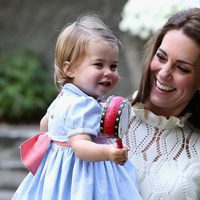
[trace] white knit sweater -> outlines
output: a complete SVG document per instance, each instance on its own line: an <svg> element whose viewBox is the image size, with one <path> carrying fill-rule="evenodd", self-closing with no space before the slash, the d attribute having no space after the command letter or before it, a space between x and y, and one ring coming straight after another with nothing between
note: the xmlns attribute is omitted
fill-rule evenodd
<svg viewBox="0 0 200 200"><path fill-rule="evenodd" d="M134 164L137 170L140 194L144 200L200 200L200 130L194 128L190 125L187 122L188 115L181 118L171 117L167 120L165 117L157 116L151 112L144 109L142 104L137 104L133 107L129 131L125 138L124 142L131 148L129 155L130 159Z"/></svg>

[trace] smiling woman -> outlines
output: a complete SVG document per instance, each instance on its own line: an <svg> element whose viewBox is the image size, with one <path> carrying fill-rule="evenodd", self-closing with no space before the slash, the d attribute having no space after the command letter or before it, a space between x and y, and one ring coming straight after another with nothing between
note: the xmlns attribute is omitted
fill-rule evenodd
<svg viewBox="0 0 200 200"><path fill-rule="evenodd" d="M192 98L200 87L200 77L199 79L200 69L199 65L200 61L200 49L198 45L192 40L185 35L182 30L172 30L166 33L160 46L152 60L150 65L151 77L153 80L150 96L149 108L157 115L164 115L168 117L172 115L177 116L181 113L191 100ZM171 41L174 41L172 46ZM181 45L181 51L179 50Z"/></svg>
<svg viewBox="0 0 200 200"><path fill-rule="evenodd" d="M144 59L144 70L139 90L134 96L132 104L132 118L130 122L130 129L124 141L131 147L130 154L130 158L137 168L137 172L139 179L139 190L141 195L144 200L169 200L176 199L180 200L189 199L197 200L200 199L200 106L200 25L200 8L193 8L188 10L184 10L171 16L164 26L156 33L152 37L147 44Z"/></svg>

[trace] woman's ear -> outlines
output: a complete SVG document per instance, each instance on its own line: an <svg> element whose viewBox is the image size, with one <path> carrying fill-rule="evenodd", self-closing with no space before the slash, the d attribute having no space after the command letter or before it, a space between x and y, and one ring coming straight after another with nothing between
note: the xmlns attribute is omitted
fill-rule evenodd
<svg viewBox="0 0 200 200"><path fill-rule="evenodd" d="M72 78L74 78L74 70L70 68L70 62L69 61L65 61L63 64L63 70L67 77Z"/></svg>

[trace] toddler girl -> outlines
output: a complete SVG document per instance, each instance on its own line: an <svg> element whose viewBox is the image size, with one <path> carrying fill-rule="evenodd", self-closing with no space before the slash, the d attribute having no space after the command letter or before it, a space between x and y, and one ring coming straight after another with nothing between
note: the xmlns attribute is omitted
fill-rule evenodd
<svg viewBox="0 0 200 200"><path fill-rule="evenodd" d="M23 181L14 195L12 200L59 200L63 199L68 200L126 200L141 199L137 189L135 170L131 163L127 162L127 148L118 148L107 139L100 131L100 122L102 107L100 103L105 94L111 91L118 81L119 77L117 69L120 43L107 26L95 15L85 15L70 25L64 28L58 37L55 52L55 83L61 90L59 94L49 107L43 120L48 120L48 132L42 132L24 143L21 147L21 153L22 159L25 165L31 172Z"/></svg>

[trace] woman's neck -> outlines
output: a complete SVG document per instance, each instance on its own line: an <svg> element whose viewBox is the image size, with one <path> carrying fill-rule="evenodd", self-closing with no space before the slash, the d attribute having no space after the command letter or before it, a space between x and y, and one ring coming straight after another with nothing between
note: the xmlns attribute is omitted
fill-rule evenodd
<svg viewBox="0 0 200 200"><path fill-rule="evenodd" d="M172 109L165 107L159 107L154 105L150 103L145 103L144 106L147 110L148 109L155 114L159 116L165 116L167 118L171 117L169 116L173 116L177 117L180 116L180 115L182 112L183 111L179 109L181 108L176 109Z"/></svg>

